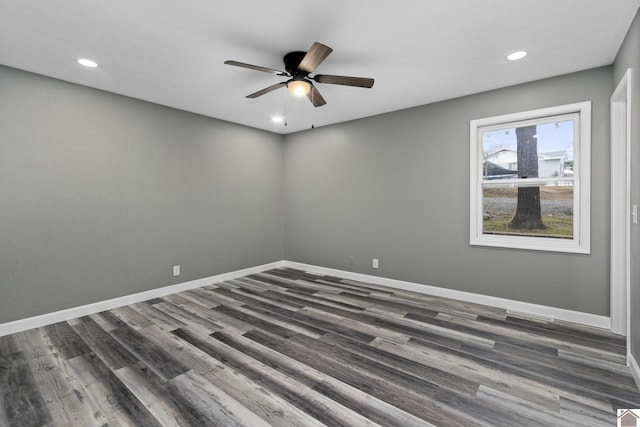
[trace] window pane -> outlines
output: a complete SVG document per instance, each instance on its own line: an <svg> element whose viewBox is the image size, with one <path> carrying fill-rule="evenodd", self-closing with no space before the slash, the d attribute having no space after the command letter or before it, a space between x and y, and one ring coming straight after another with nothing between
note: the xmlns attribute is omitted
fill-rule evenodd
<svg viewBox="0 0 640 427"><path fill-rule="evenodd" d="M573 239L573 225L574 187L572 181L558 181L544 186L534 187L515 184L495 186L484 186L483 191L483 234L491 234L510 235L567 239ZM539 212L536 201L536 194L539 194Z"/></svg>
<svg viewBox="0 0 640 427"><path fill-rule="evenodd" d="M537 177L543 178L552 177L573 176L574 126L574 120L561 120L548 122L530 123L519 126L486 129L482 131L483 167L483 179L509 179L526 177L530 178Z"/></svg>
<svg viewBox="0 0 640 427"><path fill-rule="evenodd" d="M590 202L591 102L577 103L470 120L470 245L590 254Z"/></svg>

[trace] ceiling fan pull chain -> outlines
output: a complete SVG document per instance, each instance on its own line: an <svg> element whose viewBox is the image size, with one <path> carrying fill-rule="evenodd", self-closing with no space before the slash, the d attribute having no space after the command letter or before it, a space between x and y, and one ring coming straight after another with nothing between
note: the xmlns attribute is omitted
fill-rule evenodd
<svg viewBox="0 0 640 427"><path fill-rule="evenodd" d="M284 126L287 127L288 115L288 91L285 91L284 94Z"/></svg>
<svg viewBox="0 0 640 427"><path fill-rule="evenodd" d="M312 120L311 129L314 129L315 127L315 108L312 108ZM315 91L312 91L311 94L311 100L313 105L315 106Z"/></svg>

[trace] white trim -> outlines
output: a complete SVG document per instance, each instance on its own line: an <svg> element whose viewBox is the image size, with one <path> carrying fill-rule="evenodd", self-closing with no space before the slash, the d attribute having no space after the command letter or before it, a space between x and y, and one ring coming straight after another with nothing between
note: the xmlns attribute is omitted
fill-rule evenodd
<svg viewBox="0 0 640 427"><path fill-rule="evenodd" d="M610 329L610 318L598 315L518 301L438 287L410 282L322 267L284 260L284 266L317 274L324 274L359 281L436 296L450 298L462 301L485 305L544 318L561 320L604 329Z"/></svg>
<svg viewBox="0 0 640 427"><path fill-rule="evenodd" d="M612 332L627 335L627 360L631 358L630 325L630 228L631 220L630 215L631 135L631 76L632 70L628 69L621 79L611 97L611 225L610 286L610 312L612 323Z"/></svg>
<svg viewBox="0 0 640 427"><path fill-rule="evenodd" d="M635 381L638 388L640 388L640 367L635 359L632 354L629 354L628 360L628 364L630 368L631 373Z"/></svg>
<svg viewBox="0 0 640 427"><path fill-rule="evenodd" d="M283 266L283 260L271 263L190 281L142 292L72 308L6 323L0 325L0 336L3 336L76 318L156 298L220 282L258 273Z"/></svg>
<svg viewBox="0 0 640 427"><path fill-rule="evenodd" d="M562 252L585 254L590 254L590 169L591 137L591 101L577 103L473 120L470 123L470 245ZM554 119L557 116L567 115L577 113L573 123L578 122L575 130L579 142L574 147L574 177L564 179L574 181L574 234L572 239L563 239L540 237L483 234L483 211L482 188L485 183L482 179L482 141L480 134L483 130L508 124L515 125Z"/></svg>
<svg viewBox="0 0 640 427"><path fill-rule="evenodd" d="M160 288L42 315L0 324L0 336L7 335L120 307L216 283L266 271L271 269L284 267L293 268L317 274L323 274L385 286L392 288L417 292L424 294L455 299L462 301L485 305L543 318L561 320L610 330L610 321L608 317L558 308L511 300L495 297L392 279L283 260L258 266Z"/></svg>

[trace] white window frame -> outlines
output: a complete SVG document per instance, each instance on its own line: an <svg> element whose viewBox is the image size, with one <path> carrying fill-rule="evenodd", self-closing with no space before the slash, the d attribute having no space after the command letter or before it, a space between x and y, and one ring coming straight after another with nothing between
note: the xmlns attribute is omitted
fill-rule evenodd
<svg viewBox="0 0 640 427"><path fill-rule="evenodd" d="M591 101L577 103L474 120L470 120L470 244L474 245L534 250L590 254L590 167L591 145ZM562 239L543 237L503 235L483 233L483 184L487 183L482 177L483 149L482 131L492 127L511 125L523 125L517 122L534 122L543 120L553 116L572 114L577 114L579 122L577 128L578 133L574 147L574 206L573 215L574 231L572 239ZM535 180L549 182L554 178L528 178L527 182L533 184ZM522 182L520 178L512 180L502 180L501 184ZM560 177L559 180L566 180L566 177Z"/></svg>

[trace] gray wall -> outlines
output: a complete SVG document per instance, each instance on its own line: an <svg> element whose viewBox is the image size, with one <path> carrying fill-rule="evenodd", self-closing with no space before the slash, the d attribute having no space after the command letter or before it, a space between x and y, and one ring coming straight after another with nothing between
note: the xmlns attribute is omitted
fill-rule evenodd
<svg viewBox="0 0 640 427"><path fill-rule="evenodd" d="M0 323L76 306L283 259L282 172L282 136L276 135L11 69L0 66ZM183 274L175 279L171 274L173 264L181 264Z"/></svg>
<svg viewBox="0 0 640 427"><path fill-rule="evenodd" d="M609 101L613 86L611 66L549 79L290 135L285 138L284 164L285 232L285 258L289 260L403 280L607 316L609 312L609 184L610 180L609 129ZM591 255L583 255L474 247L469 246L469 120L587 100L593 101L592 152ZM380 258L380 269L372 269L370 260ZM348 256L356 256L356 266L349 265Z"/></svg>
<svg viewBox="0 0 640 427"><path fill-rule="evenodd" d="M54 80L5 67L0 70L0 323L274 261L285 259L608 316L609 304L609 98L613 88L612 67L605 67L286 136L272 134ZM469 247L469 120L473 119L587 100L593 101L592 146L592 254L580 255ZM171 278L171 265L182 264L183 276ZM380 270L371 269L372 257L380 258ZM349 265L348 256L356 256L356 266Z"/></svg>
<svg viewBox="0 0 640 427"><path fill-rule="evenodd" d="M631 81L633 110L631 127L632 137L631 167L632 171L631 204L640 204L640 11L636 16L614 63L613 76L614 86L618 84L622 76L628 68L633 68ZM632 353L636 360L640 360L640 313L637 308L640 307L640 227L632 224L631 231L631 328Z"/></svg>

